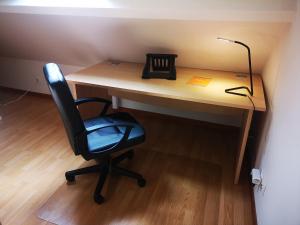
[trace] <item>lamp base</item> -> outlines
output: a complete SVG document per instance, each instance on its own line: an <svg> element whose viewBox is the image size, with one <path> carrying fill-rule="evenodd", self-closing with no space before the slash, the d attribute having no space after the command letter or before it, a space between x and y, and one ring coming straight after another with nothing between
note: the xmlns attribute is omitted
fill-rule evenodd
<svg viewBox="0 0 300 225"><path fill-rule="evenodd" d="M240 86L240 87L231 88L227 89L225 89L225 93L236 95L242 96L246 97L248 95L236 92L233 91L244 89L247 90L250 95L253 96L253 92L251 90L250 91L248 87L244 86Z"/></svg>

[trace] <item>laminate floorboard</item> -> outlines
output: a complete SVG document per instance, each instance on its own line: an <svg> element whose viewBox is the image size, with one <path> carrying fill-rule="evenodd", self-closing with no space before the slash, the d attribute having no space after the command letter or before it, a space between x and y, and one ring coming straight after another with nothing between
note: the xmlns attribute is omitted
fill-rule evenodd
<svg viewBox="0 0 300 225"><path fill-rule="evenodd" d="M3 118L0 122L0 220L3 225L52 225L51 221L42 220L37 216L46 211L48 217L62 214L66 208L63 203L61 207L47 208L57 200L61 193L66 193L66 199L74 201L70 193L75 193L79 196L84 195L91 200L84 204L93 208L87 207L83 214L90 210L102 210L107 214L104 218L110 224L187 224L250 225L255 224L252 208L251 195L251 190L247 181L247 175L242 174L241 181L237 186L233 184L234 157L238 139L236 130L232 128L144 112L130 111L146 128L147 141L136 149L137 155L128 165L148 176L148 186L144 189L140 189L131 179L114 177L110 178L105 189L108 196L107 203L100 206L92 206L92 186L95 181L93 174L80 178L75 185L67 185L64 176L65 171L81 167L87 163L80 157L75 157L69 145L61 120L51 98L30 93L19 102L0 108L0 114ZM130 217L132 210L126 214L127 201L132 201L132 207L136 209L137 213ZM161 159L160 164L151 163L151 157ZM176 199L172 194L185 193ZM78 218L78 215L69 214L69 218ZM144 211L153 217L143 215ZM116 212L108 209L117 208ZM147 202L151 203L147 210ZM65 220L61 225L68 224ZM163 167L169 163L170 167ZM114 221L110 218L119 218ZM150 195L152 200L147 200ZM205 203L205 199L211 199ZM155 193L150 194L152 189Z"/></svg>
<svg viewBox="0 0 300 225"><path fill-rule="evenodd" d="M134 171L139 171L147 180L147 185L143 188L138 187L136 181L125 177L118 177L110 176L102 192L107 201L101 205L94 204L92 196L98 175L93 175L78 177L75 184L68 185L63 184L39 211L38 216L45 220L56 224L67 225L101 225L124 224L138 225L141 224L148 225L163 224L167 225L180 224L218 225L218 219L213 212L218 212L220 199L221 177L221 167L217 165L199 160L191 159L185 157L141 149L137 149L134 159L126 162L122 162L123 166L129 168Z"/></svg>

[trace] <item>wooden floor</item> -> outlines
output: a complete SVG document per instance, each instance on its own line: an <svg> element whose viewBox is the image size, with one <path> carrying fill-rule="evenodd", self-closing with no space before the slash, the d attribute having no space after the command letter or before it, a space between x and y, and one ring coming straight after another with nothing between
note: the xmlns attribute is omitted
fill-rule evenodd
<svg viewBox="0 0 300 225"><path fill-rule="evenodd" d="M0 222L4 225L33 225L37 224L50 225L51 223L38 218L39 211L60 193L60 190L66 187L65 183L64 172L81 166L85 163L83 159L74 156L70 148L56 109L51 99L44 96L28 95L23 100L0 109L0 115L4 118L0 122ZM253 217L250 189L244 174L239 185L233 185L233 172L234 152L236 145L237 135L236 131L230 128L170 117L147 113L132 112L145 127L147 134L147 142L137 149L140 155L144 152L155 155L164 155L165 159L169 157L174 159L178 168L185 167L178 159L182 158L186 162L195 162L199 161L213 165L212 168L220 168L220 172L217 172L220 182L219 188L212 188L214 196L218 196L218 206L213 210L203 211L199 208L199 213L195 217L207 218L207 221L215 221L210 224L227 225L251 225L255 224ZM155 224L147 221L142 215L134 217L138 220L131 223L119 221L112 224ZM174 206L174 202L169 202L173 215L180 215L182 208ZM162 216L153 219L156 224L166 224L166 219ZM204 224L203 220L194 220L190 224ZM172 188L177 189L176 184L168 186L168 192L172 192ZM164 196L165 190L160 183L161 191L158 196ZM192 188L186 192L191 196L196 191ZM53 212L57 213L63 208L52 208ZM147 202L147 195L139 195L139 198L144 198ZM118 200L114 200L109 203L118 205ZM196 187L192 185L185 185L185 188ZM177 224L189 224L181 222L177 220ZM155 207L151 212L155 215ZM149 169L155 165L148 165ZM87 209L81 213L87 213ZM175 170L180 174L180 170ZM112 211L110 216L114 216Z"/></svg>

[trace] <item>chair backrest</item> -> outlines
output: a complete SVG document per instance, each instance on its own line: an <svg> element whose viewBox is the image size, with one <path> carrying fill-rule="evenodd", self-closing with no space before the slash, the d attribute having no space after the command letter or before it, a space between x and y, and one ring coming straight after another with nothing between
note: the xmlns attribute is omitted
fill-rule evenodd
<svg viewBox="0 0 300 225"><path fill-rule="evenodd" d="M75 104L73 97L66 81L58 65L53 63L49 63L44 65L43 70L49 88L54 101L57 107L64 124L65 129L70 143L75 154L77 155L82 153L86 149L87 143L85 132L85 128L79 112Z"/></svg>

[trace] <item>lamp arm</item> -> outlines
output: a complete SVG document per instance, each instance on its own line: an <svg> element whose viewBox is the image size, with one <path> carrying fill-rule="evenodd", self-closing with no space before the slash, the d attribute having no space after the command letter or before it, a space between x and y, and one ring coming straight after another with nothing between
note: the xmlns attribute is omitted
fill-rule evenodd
<svg viewBox="0 0 300 225"><path fill-rule="evenodd" d="M247 49L248 53L248 60L249 66L250 82L250 95L253 96L253 77L252 70L251 55L251 51L248 45L245 44L239 41L235 41L233 42L243 46Z"/></svg>

